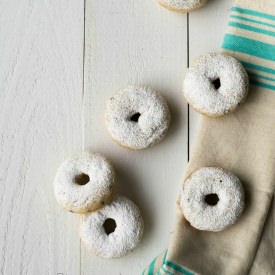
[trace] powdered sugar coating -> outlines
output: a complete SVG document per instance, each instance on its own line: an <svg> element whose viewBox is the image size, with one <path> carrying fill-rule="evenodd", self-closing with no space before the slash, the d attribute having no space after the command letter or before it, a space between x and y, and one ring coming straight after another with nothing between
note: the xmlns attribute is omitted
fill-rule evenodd
<svg viewBox="0 0 275 275"><path fill-rule="evenodd" d="M130 200L122 196L117 196L111 203L98 211L90 214L84 215L81 222L79 231L81 239L87 247L95 254L103 258L115 258L123 256L131 251L140 243L144 229L144 224L138 207ZM116 223L116 227L114 232L108 235L105 231L103 225L106 220L112 218Z"/></svg>
<svg viewBox="0 0 275 275"><path fill-rule="evenodd" d="M115 189L115 178L113 168L107 159L99 154L90 152L86 152L74 158L64 161L58 170L54 182L54 191L57 201L68 211L79 213L85 213L91 211L95 211L109 202ZM89 182L84 185L79 185L76 181L76 177L82 174L89 175Z"/></svg>
<svg viewBox="0 0 275 275"><path fill-rule="evenodd" d="M108 100L105 116L106 126L111 137L121 145L134 150L146 148L155 144L163 139L169 127L170 119L170 113L166 102L160 94L148 87L143 87L131 86L121 90ZM140 114L137 122L131 120L131 117L136 114Z"/></svg>
<svg viewBox="0 0 275 275"><path fill-rule="evenodd" d="M188 12L199 8L206 4L207 0L158 0L161 5L171 10L181 12Z"/></svg>
<svg viewBox="0 0 275 275"><path fill-rule="evenodd" d="M194 63L187 71L184 81L183 89L184 95L189 104L196 110L201 113L212 117L216 117L224 115L232 111L245 100L248 92L249 82L247 73L241 63L232 57L224 54L215 53L211 53L198 57ZM220 80L220 86L217 90L212 82L218 79Z"/></svg>
<svg viewBox="0 0 275 275"><path fill-rule="evenodd" d="M193 173L186 181L183 186L181 194L181 206L184 216L190 223L194 227L200 230L213 231L221 231L235 223L241 215L245 206L244 193L240 180L231 172L221 168L209 167L204 167ZM205 201L206 195L210 194L217 194L219 200L216 205L210 205Z"/></svg>

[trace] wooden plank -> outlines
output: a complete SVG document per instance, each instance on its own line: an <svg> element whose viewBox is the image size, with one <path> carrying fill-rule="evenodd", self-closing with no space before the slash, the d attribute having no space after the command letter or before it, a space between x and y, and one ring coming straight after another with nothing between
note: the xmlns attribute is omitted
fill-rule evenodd
<svg viewBox="0 0 275 275"><path fill-rule="evenodd" d="M216 52L220 51L221 46L224 35L228 21L230 10L232 5L232 1L224 0L220 0L218 1L210 1L201 9L196 11L189 14L189 59L191 64L194 59L200 55L210 52ZM194 143L196 136L197 129L199 124L199 114L197 113L190 107L189 132L189 139L190 151L192 151L192 146Z"/></svg>
<svg viewBox="0 0 275 275"><path fill-rule="evenodd" d="M120 259L104 260L92 255L86 248L82 246L82 274L139 274L157 254L167 247L169 238L169 233L172 229L176 198L187 160L187 107L182 94L182 80L187 62L187 19L186 14L173 13L159 6L156 1L112 0L104 0L100 1L86 0L86 14L85 79L85 95L84 105L85 113L84 138L85 148L102 153L110 158L116 168L119 187L119 192L131 198L140 208L145 221L145 234L141 245L130 254ZM141 151L130 151L119 146L111 140L106 131L104 124L104 111L107 100L119 89L130 84L147 85L162 93L168 101L172 114L171 126L167 136L162 142L152 148Z"/></svg>
<svg viewBox="0 0 275 275"><path fill-rule="evenodd" d="M0 261L0 274L78 274L80 269L80 250L79 239L76 228L78 216L64 211L55 201L52 182L58 167L63 159L80 150L82 145L81 130L82 78L83 18L84 7L82 1L67 0L55 1L50 0L38 1L27 0L15 1L5 0L0 2L0 51L1 55L0 68L0 154L1 158L0 173L0 244L1 248Z"/></svg>

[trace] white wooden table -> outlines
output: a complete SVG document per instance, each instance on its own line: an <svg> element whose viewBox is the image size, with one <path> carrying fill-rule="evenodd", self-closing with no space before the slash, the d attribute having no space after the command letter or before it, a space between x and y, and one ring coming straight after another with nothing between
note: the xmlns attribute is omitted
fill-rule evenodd
<svg viewBox="0 0 275 275"><path fill-rule="evenodd" d="M188 15L173 13L159 6L155 0L85 0L34 0L0 0L0 154L1 158L0 173L0 274L54 274L66 275L85 274L115 275L120 274L139 274L156 255L167 247L173 223L175 200L196 132L198 117L186 104L182 95L182 79L189 62L202 53L219 50L232 2L227 0L210 0L204 8ZM61 209L54 199L52 182L56 171L62 160L83 150L90 149L104 154L111 159L116 169L120 192L135 201L141 209L145 223L145 234L141 245L130 254L120 259L104 260L94 256L81 244L78 233L78 216ZM108 136L105 129L103 115L106 101L115 91L129 84L148 85L159 91L167 98L172 114L172 122L168 135L161 143L150 149L134 152L119 147Z"/></svg>

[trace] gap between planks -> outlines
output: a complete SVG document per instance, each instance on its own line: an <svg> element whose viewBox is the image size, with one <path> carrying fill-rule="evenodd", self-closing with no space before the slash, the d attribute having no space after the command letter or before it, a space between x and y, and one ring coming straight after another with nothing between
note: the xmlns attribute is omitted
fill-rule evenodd
<svg viewBox="0 0 275 275"><path fill-rule="evenodd" d="M84 106L85 94L85 71L86 43L85 44L86 38L86 0L83 0L83 46L82 73L82 109L81 120L82 126L81 124L82 134L82 151L84 151L85 147L85 139L84 141L85 135L85 116L84 118L85 112ZM82 273L82 242L80 238L79 241L79 250L80 258L79 265L80 263L79 270L79 274L81 275Z"/></svg>

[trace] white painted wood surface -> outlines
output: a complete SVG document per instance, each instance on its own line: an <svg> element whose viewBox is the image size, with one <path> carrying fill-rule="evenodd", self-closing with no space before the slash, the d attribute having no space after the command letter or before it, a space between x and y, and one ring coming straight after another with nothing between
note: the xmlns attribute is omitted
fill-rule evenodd
<svg viewBox="0 0 275 275"><path fill-rule="evenodd" d="M0 274L6 275L45 274L79 274L80 268L80 241L76 232L77 216L63 211L56 202L53 193L53 180L56 170L64 158L82 149L81 126L82 96L82 60L83 38L83 13L84 7L81 1L69 0L61 0L57 1L49 0L40 1L28 0L8 0L0 2L0 132L0 154L1 158L0 173L0 251Z"/></svg>
<svg viewBox="0 0 275 275"><path fill-rule="evenodd" d="M182 81L182 76L187 65L187 16L183 14L172 14L153 1L116 1L104 0L100 1L88 0L86 4L86 26L85 79L84 111L85 123L84 131L85 148L100 152L108 156L115 166L120 192L130 198L140 207L145 223L145 234L141 245L130 254L120 259L108 260L102 260L92 255L86 248L82 246L82 274L140 274L144 267L161 251L168 245L169 233L172 229L174 204L179 184L183 174L183 169L187 161L187 106L183 99L181 91ZM116 91L130 84L148 85L160 92L166 97L172 113L172 121L170 129L165 139L160 143L149 149L141 151L131 151L121 147L111 140L104 127L104 113L106 102Z"/></svg>
<svg viewBox="0 0 275 275"><path fill-rule="evenodd" d="M209 0L205 7L195 12L189 14L189 60L190 66L196 57L202 54L210 52L216 52L220 51L224 35L228 24L229 16L233 1L223 0ZM196 131L198 127L199 123L199 117L201 116L190 107L189 118L189 149L192 153L192 146L194 143L196 135Z"/></svg>
<svg viewBox="0 0 275 275"><path fill-rule="evenodd" d="M219 49L226 26L231 0L210 0L204 8L188 15L173 13L161 7L153 0L86 0L86 9L83 0L0 0L0 111L0 148L1 152L0 179L0 248L0 274L93 274L98 275L139 274L159 252L167 247L170 233L173 229L175 201L188 156L188 145L192 147L199 116L191 110L188 126L188 109L181 92L182 80L188 63L201 53ZM78 216L62 210L54 200L52 182L57 168L63 159L84 149L101 152L111 159L116 169L120 192L133 200L140 207L145 223L145 234L141 245L129 255L120 259L104 260L92 255L80 242L77 230ZM171 126L167 136L161 143L147 150L134 152L120 147L109 138L104 125L104 110L107 99L119 89L130 84L148 85L162 93L166 97L172 113ZM86 13L85 36L85 65L83 59L84 12ZM83 77L83 65L86 72Z"/></svg>

